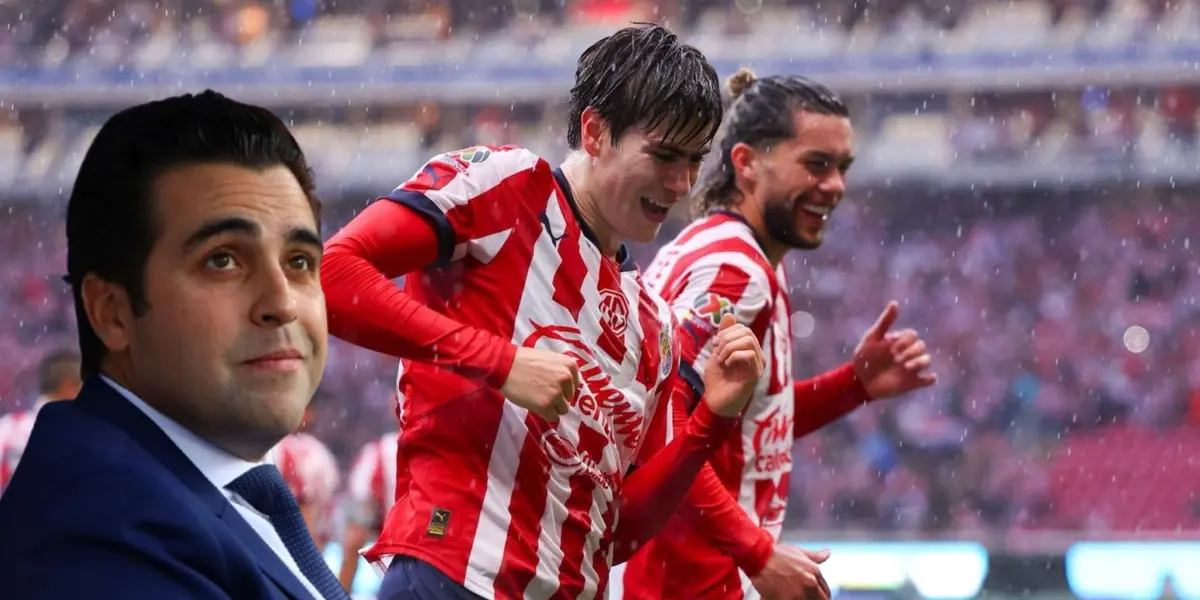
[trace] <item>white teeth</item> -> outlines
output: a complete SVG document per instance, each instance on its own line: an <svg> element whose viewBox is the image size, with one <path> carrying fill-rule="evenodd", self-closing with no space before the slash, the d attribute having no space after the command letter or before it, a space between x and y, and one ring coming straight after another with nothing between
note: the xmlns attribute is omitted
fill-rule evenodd
<svg viewBox="0 0 1200 600"><path fill-rule="evenodd" d="M801 207L806 211L810 213L823 218L827 218L831 210L831 207L826 206L804 205Z"/></svg>
<svg viewBox="0 0 1200 600"><path fill-rule="evenodd" d="M662 204L654 201L648 198L642 198L647 202L657 208L668 210L672 207L670 205Z"/></svg>

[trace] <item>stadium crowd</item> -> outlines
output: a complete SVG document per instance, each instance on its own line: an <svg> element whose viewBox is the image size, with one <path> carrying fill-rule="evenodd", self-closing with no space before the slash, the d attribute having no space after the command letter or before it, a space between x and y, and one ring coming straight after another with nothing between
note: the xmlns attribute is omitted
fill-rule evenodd
<svg viewBox="0 0 1200 600"><path fill-rule="evenodd" d="M177 0L166 2L99 0L48 0L39 2L10 2L0 6L0 56L9 61L30 59L57 39L65 55L84 53L98 41L115 41L131 47L157 36L190 37L196 40L217 40L241 48L268 39L302 39L313 34L314 27L347 17L371 46L401 39L440 39L502 32L534 39L557 27L644 20L665 20L681 30L703 29L708 22L726 34L744 33L754 26L751 19L730 18L742 14L752 17L764 10L789 11L839 31L883 30L918 27L952 30L983 15L999 14L1017 4L1025 18L1050 28L1070 28L1077 22L1094 23L1108 21L1153 29L1159 23L1184 19L1190 3L1161 0L1026 0L1014 3L985 0L875 0L868 2L818 2L814 0L788 0L784 2L699 0L339 0L293 0L270 2L259 0Z"/></svg>
<svg viewBox="0 0 1200 600"><path fill-rule="evenodd" d="M1019 198L1016 209L999 213L983 210L950 220L917 211L889 211L887 193L855 194L834 213L825 243L819 251L796 253L784 260L792 283L795 373L803 378L843 364L861 332L890 298L902 302L902 323L917 328L933 350L941 382L904 400L871 405L799 443L795 448L789 526L811 529L860 529L944 533L1021 528L1089 529L1187 525L1200 519L1200 505L1174 506L1155 520L1104 520L1096 510L1084 521L1057 510L1053 458L1064 442L1118 426L1159 432L1164 444L1200 426L1200 277L1190 232L1200 231L1195 191L1156 191L1146 196L1111 188L1088 203L1047 202L1037 197ZM0 300L0 413L26 407L35 397L33 371L42 355L73 340L71 298L61 279L65 255L56 212L17 204L0 219L0 245L5 253ZM361 445L396 427L392 410L395 361L335 340L309 430L327 443L345 470ZM636 247L637 262L647 265L656 247ZM336 228L349 218L344 204L328 220ZM1100 493L1116 497L1126 493L1124 486L1106 485ZM1081 467L1099 473L1107 466L1098 462Z"/></svg>

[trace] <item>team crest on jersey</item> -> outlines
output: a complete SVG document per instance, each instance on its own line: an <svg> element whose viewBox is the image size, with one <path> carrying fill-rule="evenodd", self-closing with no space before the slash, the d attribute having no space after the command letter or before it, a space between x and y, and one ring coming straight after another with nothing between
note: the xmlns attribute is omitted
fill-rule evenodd
<svg viewBox="0 0 1200 600"><path fill-rule="evenodd" d="M601 318L601 325L607 331L618 337L624 336L628 323L628 302L624 295L617 290L601 290L599 307Z"/></svg>
<svg viewBox="0 0 1200 600"><path fill-rule="evenodd" d="M484 162L490 157L492 153L490 149L483 147L474 147L458 152L456 156L467 163L478 164Z"/></svg>
<svg viewBox="0 0 1200 600"><path fill-rule="evenodd" d="M673 359L671 345L671 337L667 330L664 329L660 331L659 338L660 362L660 376L665 377L669 374L673 365Z"/></svg>
<svg viewBox="0 0 1200 600"><path fill-rule="evenodd" d="M730 300L713 293L708 293L698 297L693 303L693 307L688 316L690 320L694 317L705 322L713 327L718 327L724 314L735 314L735 305Z"/></svg>

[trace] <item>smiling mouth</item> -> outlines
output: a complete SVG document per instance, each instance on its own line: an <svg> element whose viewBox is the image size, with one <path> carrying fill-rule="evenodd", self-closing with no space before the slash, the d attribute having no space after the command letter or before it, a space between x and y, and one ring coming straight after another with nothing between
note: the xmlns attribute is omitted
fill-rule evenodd
<svg viewBox="0 0 1200 600"><path fill-rule="evenodd" d="M805 204L801 206L804 211L819 218L823 221L828 219L829 215L833 208L829 206L821 206L810 204Z"/></svg>
<svg viewBox="0 0 1200 600"><path fill-rule="evenodd" d="M666 219L671 208L671 205L659 203L647 197L641 197L640 202L644 211L653 221L660 222Z"/></svg>

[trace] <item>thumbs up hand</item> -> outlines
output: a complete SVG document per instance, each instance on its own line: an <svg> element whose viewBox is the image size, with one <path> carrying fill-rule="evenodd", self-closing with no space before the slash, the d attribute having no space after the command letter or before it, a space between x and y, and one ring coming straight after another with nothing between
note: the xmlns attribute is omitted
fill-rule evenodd
<svg viewBox="0 0 1200 600"><path fill-rule="evenodd" d="M899 316L898 304L892 300L885 308L877 320L864 335L854 353L853 364L856 373L871 397L876 399L895 397L917 389L932 385L937 382L937 374L929 370L932 363L924 342L913 329L906 329L896 332L891 331Z"/></svg>

